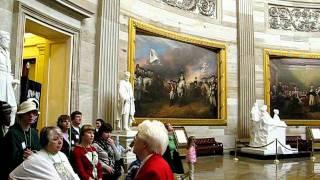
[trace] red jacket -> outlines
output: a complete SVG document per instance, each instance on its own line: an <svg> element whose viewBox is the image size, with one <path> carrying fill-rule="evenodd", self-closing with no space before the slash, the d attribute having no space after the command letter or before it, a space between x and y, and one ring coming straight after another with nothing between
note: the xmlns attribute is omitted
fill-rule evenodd
<svg viewBox="0 0 320 180"><path fill-rule="evenodd" d="M161 155L155 154L153 154L145 163L138 172L138 173L135 178L135 180L174 180L174 176L170 167L167 162L163 159Z"/></svg>
<svg viewBox="0 0 320 180"><path fill-rule="evenodd" d="M88 177L93 177L93 166L89 160L86 156L86 153L91 152L96 152L96 150L92 145L90 148L86 148L79 146L75 146L74 150L73 151L73 161L74 169L79 176L81 180L86 180L90 178ZM100 163L97 159L96 159L97 163L96 165L98 178L102 178L102 167ZM96 157L93 158L98 158L97 154L96 153Z"/></svg>

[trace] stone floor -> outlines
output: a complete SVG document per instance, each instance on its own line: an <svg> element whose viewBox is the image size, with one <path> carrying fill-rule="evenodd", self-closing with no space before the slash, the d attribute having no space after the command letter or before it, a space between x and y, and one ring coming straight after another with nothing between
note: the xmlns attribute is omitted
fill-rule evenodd
<svg viewBox="0 0 320 180"><path fill-rule="evenodd" d="M274 164L273 160L257 160L243 157L239 157L239 161L234 161L232 156L228 155L220 156L214 156L198 157L198 160L195 166L195 180L235 180L239 179L244 180L281 180L285 179L290 180L320 179L320 153L315 155L316 159L314 163L310 158L288 159L282 159L278 165ZM188 167L184 160L183 160L185 171L188 171Z"/></svg>
<svg viewBox="0 0 320 180"><path fill-rule="evenodd" d="M232 156L227 155L221 156L215 156L199 157L196 165L195 166L195 179L198 180L224 180L222 179L229 180L239 179L244 180L271 180L275 179L280 180L284 179L291 180L320 179L320 154L316 154L316 159L314 163L310 158L290 159L284 160L282 159L278 165L274 164L273 160L257 160L243 157L239 157L239 161L234 161ZM188 168L187 164L184 161L184 167L186 171Z"/></svg>

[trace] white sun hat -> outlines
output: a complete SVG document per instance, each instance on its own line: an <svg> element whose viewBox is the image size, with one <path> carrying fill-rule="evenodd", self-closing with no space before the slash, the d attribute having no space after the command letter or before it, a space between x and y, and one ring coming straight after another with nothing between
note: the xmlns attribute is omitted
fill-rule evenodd
<svg viewBox="0 0 320 180"><path fill-rule="evenodd" d="M38 111L38 109L35 103L31 101L27 100L23 102L19 105L19 106L17 114L24 114L31 111Z"/></svg>

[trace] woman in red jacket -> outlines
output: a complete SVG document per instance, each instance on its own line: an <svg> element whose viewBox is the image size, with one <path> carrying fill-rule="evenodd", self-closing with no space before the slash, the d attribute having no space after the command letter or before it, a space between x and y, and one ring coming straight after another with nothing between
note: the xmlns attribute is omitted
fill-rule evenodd
<svg viewBox="0 0 320 180"><path fill-rule="evenodd" d="M81 180L102 180L102 169L101 165L98 161L98 155L95 148L91 145L94 139L94 134L95 130L93 126L91 125L83 125L80 131L80 144L76 146L75 147L73 151L73 156L74 168L75 170L78 174Z"/></svg>
<svg viewBox="0 0 320 180"><path fill-rule="evenodd" d="M135 138L135 141L133 151L137 156L141 163L140 167L134 179L139 180L169 180L173 180L174 178L173 174L170 167L166 161L162 157L162 155L165 151L168 144L168 135L167 131L162 123L158 121L151 121L147 120L138 125L138 132Z"/></svg>

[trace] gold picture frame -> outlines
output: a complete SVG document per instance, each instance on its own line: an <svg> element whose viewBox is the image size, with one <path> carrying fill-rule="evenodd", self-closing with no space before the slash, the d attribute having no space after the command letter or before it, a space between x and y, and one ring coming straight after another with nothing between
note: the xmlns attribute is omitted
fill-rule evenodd
<svg viewBox="0 0 320 180"><path fill-rule="evenodd" d="M271 87L271 83L272 79L270 72L270 58L279 59L283 58L295 60L298 59L308 59L306 60L315 59L320 59L320 53L311 53L295 51L278 50L268 49L264 49L263 55L264 57L264 97L265 103L268 107L268 111L270 112L271 104L271 96L272 92L271 88L275 87ZM320 124L320 120L316 119L300 119L296 118L288 119L284 118L281 120L283 120L288 124L286 125L295 126L319 126ZM280 118L281 116L281 109L280 111ZM288 89L291 87L287 87ZM299 99L299 94L298 97Z"/></svg>
<svg viewBox="0 0 320 180"><path fill-rule="evenodd" d="M135 64L136 42L137 32L176 41L189 44L203 48L209 49L216 52L217 69L217 76L216 78L218 82L217 89L218 98L217 99L217 118L212 119L200 118L182 118L142 117L135 117L135 121L133 125L137 125L146 119L155 119L161 121L165 123L170 123L174 125L221 125L219 126L227 125L227 85L226 80L227 76L226 69L226 44L221 42L214 41L206 39L175 32L168 30L130 18L129 21L129 29L128 52L128 70L132 73L130 74L135 74L135 70L136 66ZM133 85L135 81L132 77L130 80Z"/></svg>

